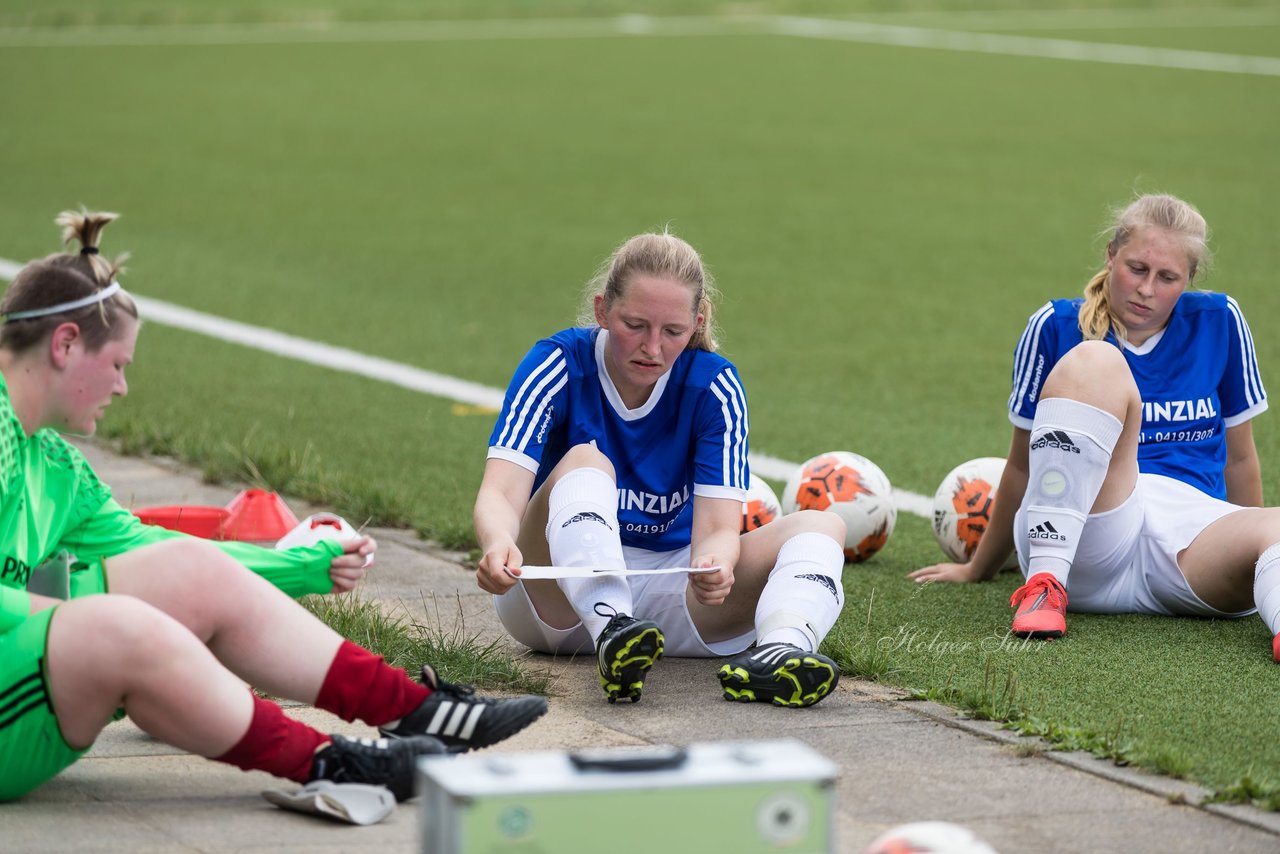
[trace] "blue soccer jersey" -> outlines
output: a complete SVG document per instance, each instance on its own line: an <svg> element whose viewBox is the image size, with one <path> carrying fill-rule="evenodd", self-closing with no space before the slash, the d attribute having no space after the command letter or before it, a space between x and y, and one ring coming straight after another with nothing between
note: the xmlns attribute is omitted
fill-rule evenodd
<svg viewBox="0 0 1280 854"><path fill-rule="evenodd" d="M607 330L578 328L562 331L537 343L521 362L510 384L491 438L488 457L510 461L536 473L535 491L570 447L591 442L614 464L618 480L618 515L623 544L658 551L678 549L691 543L692 495L743 500L749 477L747 457L748 422L745 396L734 366L722 357L702 350L685 350L656 384L648 400L639 408L628 410L604 367Z"/></svg>
<svg viewBox="0 0 1280 854"><path fill-rule="evenodd" d="M1144 402L1138 458L1139 471L1176 478L1218 498L1226 498L1224 471L1226 459L1225 429L1241 424L1266 410L1268 403L1258 370L1251 333L1237 302L1223 294L1188 290L1178 299L1165 329L1137 347L1125 344L1122 349ZM1051 301L1032 315L1015 351L1012 392L1009 401L1010 420L1017 426L1030 431L1042 383L1059 359L1083 339L1077 318L1082 299Z"/></svg>

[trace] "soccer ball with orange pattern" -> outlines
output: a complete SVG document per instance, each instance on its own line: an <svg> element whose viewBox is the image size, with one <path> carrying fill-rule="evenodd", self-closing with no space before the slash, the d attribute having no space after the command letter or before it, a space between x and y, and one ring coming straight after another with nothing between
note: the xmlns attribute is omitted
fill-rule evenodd
<svg viewBox="0 0 1280 854"><path fill-rule="evenodd" d="M975 836L969 829L954 823L939 821L922 821L897 826L879 836L864 850L864 854L996 854L995 849Z"/></svg>
<svg viewBox="0 0 1280 854"><path fill-rule="evenodd" d="M767 482L752 473L743 508L743 518L740 532L744 534L771 522L782 515L781 505L776 494Z"/></svg>
<svg viewBox="0 0 1280 854"><path fill-rule="evenodd" d="M983 457L964 462L948 473L936 491L933 503L933 532L940 547L952 561L966 562L971 558L990 522L991 509L1006 460L998 457Z"/></svg>
<svg viewBox="0 0 1280 854"><path fill-rule="evenodd" d="M882 470L870 460L852 452L836 451L815 456L801 465L788 481L783 497L783 510L787 513L808 509L836 512L845 521L847 530L844 552L847 559L854 563L865 561L885 546L893 530L896 520L896 507L893 500L891 484Z"/></svg>

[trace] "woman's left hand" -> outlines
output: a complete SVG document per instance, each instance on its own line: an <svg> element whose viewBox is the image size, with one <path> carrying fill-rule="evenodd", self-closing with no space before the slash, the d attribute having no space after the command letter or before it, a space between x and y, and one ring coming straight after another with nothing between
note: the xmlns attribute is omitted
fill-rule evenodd
<svg viewBox="0 0 1280 854"><path fill-rule="evenodd" d="M728 562L714 555L702 555L690 562L693 568L719 566L718 571L703 573L689 573L689 583L696 600L703 605L721 605L729 594L734 582L733 566Z"/></svg>
<svg viewBox="0 0 1280 854"><path fill-rule="evenodd" d="M353 590L375 563L376 542L372 537L363 536L358 538L342 541L343 554L333 559L330 566L330 577L333 583L332 593L344 593Z"/></svg>

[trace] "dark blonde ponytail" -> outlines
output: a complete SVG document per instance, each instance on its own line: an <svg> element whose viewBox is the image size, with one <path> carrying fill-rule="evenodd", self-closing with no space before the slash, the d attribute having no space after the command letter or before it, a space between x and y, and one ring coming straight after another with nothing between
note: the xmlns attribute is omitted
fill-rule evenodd
<svg viewBox="0 0 1280 854"><path fill-rule="evenodd" d="M1140 197L1126 207L1113 213L1112 222L1105 232L1109 234L1107 252L1109 259L1141 229L1152 227L1161 229L1181 239L1188 253L1189 263L1189 278L1193 280L1198 271L1206 269L1209 263L1208 230L1205 219L1194 206L1174 196L1165 194L1148 194ZM1094 275L1084 289L1084 302L1079 311L1078 321L1084 340L1104 340L1110 331L1120 341L1127 341L1127 330L1109 303L1109 270L1105 267Z"/></svg>
<svg viewBox="0 0 1280 854"><path fill-rule="evenodd" d="M633 275L639 274L662 278L673 278L689 286L692 292L692 313L704 316L701 325L695 330L686 347L714 352L719 346L713 319L717 292L709 272L705 268L699 255L690 244L669 232L641 234L631 238L616 249L588 285L579 320L581 326L595 325L594 301L595 295L603 295L606 308L622 296Z"/></svg>
<svg viewBox="0 0 1280 854"><path fill-rule="evenodd" d="M99 244L104 227L119 217L114 213L82 211L62 212L55 221L63 230L63 245L77 244L74 252L57 253L29 263L20 270L0 301L0 315L5 316L0 331L0 347L18 354L38 344L55 328L63 323L74 322L79 326L87 347L94 352L120 333L121 324L117 321L122 313L136 319L138 315L135 303L114 281L123 270L124 254L109 260L100 255Z"/></svg>

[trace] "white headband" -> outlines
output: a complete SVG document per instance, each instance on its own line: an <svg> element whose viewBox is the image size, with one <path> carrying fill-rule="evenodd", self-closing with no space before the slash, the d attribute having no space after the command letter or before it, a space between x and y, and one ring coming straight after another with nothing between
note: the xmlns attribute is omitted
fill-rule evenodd
<svg viewBox="0 0 1280 854"><path fill-rule="evenodd" d="M122 289L118 282L113 281L109 286L89 296L77 300L46 307L8 313L5 317L6 322L52 315L74 310L106 301Z"/></svg>

